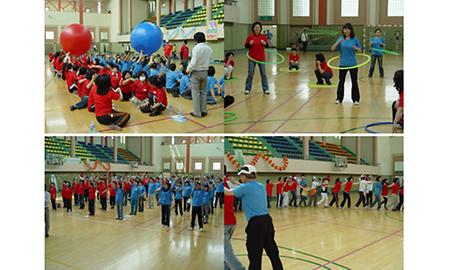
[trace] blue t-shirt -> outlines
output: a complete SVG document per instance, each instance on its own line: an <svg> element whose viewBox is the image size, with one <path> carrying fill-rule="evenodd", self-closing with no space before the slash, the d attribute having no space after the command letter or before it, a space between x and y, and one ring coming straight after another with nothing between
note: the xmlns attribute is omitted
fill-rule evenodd
<svg viewBox="0 0 450 270"><path fill-rule="evenodd" d="M224 183L222 182L218 184L217 187L217 188L216 192L221 193L225 192L224 191Z"/></svg>
<svg viewBox="0 0 450 270"><path fill-rule="evenodd" d="M181 77L180 84L180 93L181 95L187 91L190 83L190 80L188 75L184 75Z"/></svg>
<svg viewBox="0 0 450 270"><path fill-rule="evenodd" d="M384 45L384 37L374 37L371 39L372 47L372 55L375 56L382 56L383 54L383 52L381 51L379 51L384 49L382 45L380 44L383 43ZM374 50L375 49L377 50Z"/></svg>
<svg viewBox="0 0 450 270"><path fill-rule="evenodd" d="M159 75L159 71L155 69L149 69L147 72L147 74L149 78L153 76L157 76Z"/></svg>
<svg viewBox="0 0 450 270"><path fill-rule="evenodd" d="M143 185L139 185L141 186L138 186L139 197L144 197L145 193L145 187Z"/></svg>
<svg viewBox="0 0 450 270"><path fill-rule="evenodd" d="M210 200L212 192L211 190L207 191L204 190L203 192L202 205L206 205L210 204Z"/></svg>
<svg viewBox="0 0 450 270"><path fill-rule="evenodd" d="M123 204L123 189L117 187L116 190L116 197L115 195L116 204Z"/></svg>
<svg viewBox="0 0 450 270"><path fill-rule="evenodd" d="M155 192L156 188L156 184L152 182L149 182L148 185L148 193L149 195L153 195Z"/></svg>
<svg viewBox="0 0 450 270"><path fill-rule="evenodd" d="M163 191L165 190L161 189L160 202L160 204L165 205L171 205L172 198L171 193L172 195L172 190L170 189L167 190L169 191Z"/></svg>
<svg viewBox="0 0 450 270"><path fill-rule="evenodd" d="M132 65L131 61L124 60L119 64L120 66L120 70L122 73L126 71L129 71L131 67L131 63Z"/></svg>
<svg viewBox="0 0 450 270"><path fill-rule="evenodd" d="M184 185L183 187L182 196L187 198L191 196L192 190L191 186L187 185Z"/></svg>
<svg viewBox="0 0 450 270"><path fill-rule="evenodd" d="M303 179L300 181L300 185L304 187L307 186L307 180L305 179Z"/></svg>
<svg viewBox="0 0 450 270"><path fill-rule="evenodd" d="M193 191L192 202L192 206L194 207L198 207L202 205L203 193L205 192L202 190L195 190Z"/></svg>
<svg viewBox="0 0 450 270"><path fill-rule="evenodd" d="M177 187L175 190L175 199L180 200L182 199L182 187Z"/></svg>
<svg viewBox="0 0 450 270"><path fill-rule="evenodd" d="M132 75L133 77L137 76L142 70L143 68L143 66L142 62L139 62L135 63L133 68Z"/></svg>
<svg viewBox="0 0 450 270"><path fill-rule="evenodd" d="M243 209L248 222L252 217L266 215L269 213L267 206L267 200L265 187L260 183L259 184L256 180L245 183L238 186L233 189L234 196L242 199L242 203Z"/></svg>
<svg viewBox="0 0 450 270"><path fill-rule="evenodd" d="M340 52L340 67L348 67L357 65L356 54L355 49L352 47L356 46L361 49L361 45L357 37L352 38L354 39L344 39L344 41L337 46L337 48ZM339 38L342 39L344 38Z"/></svg>
<svg viewBox="0 0 450 270"><path fill-rule="evenodd" d="M214 76L208 76L207 81L207 87L206 92L207 90L207 96L211 96L211 94L210 90L213 89L215 94L217 94L217 93L216 89L214 89L216 84L217 84L217 81Z"/></svg>
<svg viewBox="0 0 450 270"><path fill-rule="evenodd" d="M379 182L375 182L374 194L375 196L379 196L381 194L382 184Z"/></svg>
<svg viewBox="0 0 450 270"><path fill-rule="evenodd" d="M175 71L171 71L171 70L167 72L166 77L166 89L172 89L176 87L177 86L178 78L178 77Z"/></svg>
<svg viewBox="0 0 450 270"><path fill-rule="evenodd" d="M139 190L137 185L135 184L133 184L131 190L131 199L137 199L139 194Z"/></svg>

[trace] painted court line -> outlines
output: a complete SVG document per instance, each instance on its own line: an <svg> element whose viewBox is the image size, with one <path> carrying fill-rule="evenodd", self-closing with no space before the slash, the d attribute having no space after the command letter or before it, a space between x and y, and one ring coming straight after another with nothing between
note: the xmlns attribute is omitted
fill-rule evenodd
<svg viewBox="0 0 450 270"><path fill-rule="evenodd" d="M334 263L342 259L352 255L366 248L384 240L401 231L403 230L401 229L399 230L397 230L381 238L371 242L346 254L335 259L327 263L321 265L318 267L312 269L315 270L316 270L326 266L332 263Z"/></svg>
<svg viewBox="0 0 450 270"><path fill-rule="evenodd" d="M69 264L62 261L47 257L45 257L46 261L49 261L63 266L69 268L73 270L80 270L80 268L77 268Z"/></svg>

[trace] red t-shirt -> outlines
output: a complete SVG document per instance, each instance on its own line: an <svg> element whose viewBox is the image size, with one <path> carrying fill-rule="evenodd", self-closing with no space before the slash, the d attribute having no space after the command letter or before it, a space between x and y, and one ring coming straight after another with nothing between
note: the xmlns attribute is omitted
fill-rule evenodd
<svg viewBox="0 0 450 270"><path fill-rule="evenodd" d="M142 82L138 80L136 81L135 81L132 87L135 97L139 99L139 100L143 100L147 98L148 98L149 91L151 90L151 87L148 81Z"/></svg>
<svg viewBox="0 0 450 270"><path fill-rule="evenodd" d="M294 190L295 191L298 185L296 181L294 180L292 184L291 185L290 190Z"/></svg>
<svg viewBox="0 0 450 270"><path fill-rule="evenodd" d="M290 189L290 185L289 187L288 182L285 182L283 185L283 192L288 192Z"/></svg>
<svg viewBox="0 0 450 270"><path fill-rule="evenodd" d="M50 187L50 195L51 199L56 199L56 195L57 191L56 192L56 187Z"/></svg>
<svg viewBox="0 0 450 270"><path fill-rule="evenodd" d="M224 60L224 66L227 67L225 66L230 66L234 67L235 65L235 64L234 60L229 60L228 62L225 58Z"/></svg>
<svg viewBox="0 0 450 270"><path fill-rule="evenodd" d="M109 74L111 78L111 87L115 89L120 86L119 82L121 81L122 77L122 76L121 72L119 72L113 75L110 71Z"/></svg>
<svg viewBox="0 0 450 270"><path fill-rule="evenodd" d="M400 195L404 195L404 187L402 187L404 186L400 187L399 195L400 193Z"/></svg>
<svg viewBox="0 0 450 270"><path fill-rule="evenodd" d="M71 199L73 194L73 192L72 188L67 188L67 199Z"/></svg>
<svg viewBox="0 0 450 270"><path fill-rule="evenodd" d="M348 181L345 185L344 191L347 193L350 193L353 183L352 181Z"/></svg>
<svg viewBox="0 0 450 270"><path fill-rule="evenodd" d="M89 79L85 79L80 85L78 90L78 94L80 98L84 97L85 96L90 96L90 89L86 87L90 82L90 80ZM90 87L93 88L93 86Z"/></svg>
<svg viewBox="0 0 450 270"><path fill-rule="evenodd" d="M98 189L99 191L100 197L106 197L106 193L103 192L106 190L106 186L104 184L100 184L102 185L99 185Z"/></svg>
<svg viewBox="0 0 450 270"><path fill-rule="evenodd" d="M392 187L392 194L398 194L399 192L399 185L396 183L394 183Z"/></svg>
<svg viewBox="0 0 450 270"><path fill-rule="evenodd" d="M189 48L184 44L183 44L180 49L180 58L184 60L188 60L189 58Z"/></svg>
<svg viewBox="0 0 450 270"><path fill-rule="evenodd" d="M84 186L81 184L79 184L78 187L77 194L82 195L84 194Z"/></svg>
<svg viewBox="0 0 450 270"><path fill-rule="evenodd" d="M112 113L112 100L116 100L120 99L120 94L110 90L104 95L99 95L97 92L97 88L94 84L94 86L92 86L91 92L93 92L95 108L95 113L97 117L107 115Z"/></svg>
<svg viewBox="0 0 450 270"><path fill-rule="evenodd" d="M244 46L248 44L253 40L254 44L248 47L250 57L258 61L265 61L265 53L264 48L265 50L265 45L262 44L261 41L265 41L267 45L269 42L266 37L266 36L261 34L257 36L253 34L250 34L247 38L244 44Z"/></svg>
<svg viewBox="0 0 450 270"><path fill-rule="evenodd" d="M383 196L387 196L388 194L388 184L384 184L382 188L382 192L381 195Z"/></svg>
<svg viewBox="0 0 450 270"><path fill-rule="evenodd" d="M321 69L331 74L332 75L333 75L333 71L332 70L328 65L326 61L322 62L320 64Z"/></svg>
<svg viewBox="0 0 450 270"><path fill-rule="evenodd" d="M115 196L116 195L116 191L114 187L111 185L109 185L109 190L110 196Z"/></svg>
<svg viewBox="0 0 450 270"><path fill-rule="evenodd" d="M282 182L277 182L276 185L276 194L278 195L282 193L282 190L283 186Z"/></svg>
<svg viewBox="0 0 450 270"><path fill-rule="evenodd" d="M236 225L236 218L234 212L234 196L229 196L225 195L224 198L224 224L227 225ZM228 187L228 183L227 185L228 178L225 178L224 181L224 185L227 189Z"/></svg>
<svg viewBox="0 0 450 270"><path fill-rule="evenodd" d="M94 187L90 187L89 189L89 193L88 198L90 200L95 200L95 195L96 189Z"/></svg>
<svg viewBox="0 0 450 270"><path fill-rule="evenodd" d="M68 71L66 75L66 80L67 88L71 88L69 87L71 86L76 82L78 78L75 72L73 71Z"/></svg>
<svg viewBox="0 0 450 270"><path fill-rule="evenodd" d="M89 188L89 183L86 181L84 185L84 190L88 190Z"/></svg>
<svg viewBox="0 0 450 270"><path fill-rule="evenodd" d="M123 84L124 81L126 81L122 78L119 83L120 88L122 92L122 93L127 94L131 93L132 92L132 88L134 83L133 81L129 81L127 84Z"/></svg>
<svg viewBox="0 0 450 270"><path fill-rule="evenodd" d="M162 103L166 108L168 104L167 97L166 93L164 89L156 88L152 88L152 92L156 97L156 102L158 103Z"/></svg>
<svg viewBox="0 0 450 270"><path fill-rule="evenodd" d="M267 185L266 183L266 192L267 196L272 197L272 193L273 185L272 183L268 183Z"/></svg>
<svg viewBox="0 0 450 270"><path fill-rule="evenodd" d="M53 62L54 67L57 71L61 72L63 63L61 62L63 61L60 62L61 57L58 57L54 59L54 64Z"/></svg>
<svg viewBox="0 0 450 270"><path fill-rule="evenodd" d="M289 58L289 62L298 62L299 60L299 55L298 53L294 55L293 53L290 53Z"/></svg>
<svg viewBox="0 0 450 270"><path fill-rule="evenodd" d="M341 186L342 185L341 182L337 182L334 187L333 189L333 193L336 193L340 192Z"/></svg>
<svg viewBox="0 0 450 270"><path fill-rule="evenodd" d="M173 46L169 44L166 44L164 48L164 53L165 57L170 57L172 53L172 50Z"/></svg>

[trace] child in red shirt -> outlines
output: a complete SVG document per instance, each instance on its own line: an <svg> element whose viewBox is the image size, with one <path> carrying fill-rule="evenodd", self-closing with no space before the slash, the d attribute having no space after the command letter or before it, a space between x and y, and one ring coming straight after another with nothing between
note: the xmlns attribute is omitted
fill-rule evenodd
<svg viewBox="0 0 450 270"><path fill-rule="evenodd" d="M71 93L72 93L78 90L77 82L78 78L77 74L78 68L78 66L76 65L68 64L67 67L67 69L65 77L68 91Z"/></svg>
<svg viewBox="0 0 450 270"><path fill-rule="evenodd" d="M149 82L147 72L143 71L139 73L139 80L136 80L133 84L132 89L134 96L130 100L133 104L138 105L138 106L146 102L149 96L150 91L151 87Z"/></svg>
<svg viewBox="0 0 450 270"><path fill-rule="evenodd" d="M164 88L165 84L165 80L164 77L153 76L149 78L151 88L148 100L146 102L139 106L140 110L144 113L149 113L149 116L153 116L160 115L166 108L168 104L166 92Z"/></svg>
<svg viewBox="0 0 450 270"><path fill-rule="evenodd" d="M336 203L336 207L339 208L339 195L338 197L341 187L341 182L339 178L337 178L335 184L333 188L332 194L333 196L332 200L329 205L331 208L333 205L333 203Z"/></svg>
<svg viewBox="0 0 450 270"><path fill-rule="evenodd" d="M272 195L273 184L272 184L270 179L267 179L266 184L267 203L268 203L267 207L269 208L271 207L270 202Z"/></svg>
<svg viewBox="0 0 450 270"><path fill-rule="evenodd" d="M234 53L233 52L229 52L225 54L224 64L225 72L224 76L226 80L228 80L232 79L233 75L233 72L235 65L234 57Z"/></svg>
<svg viewBox="0 0 450 270"><path fill-rule="evenodd" d="M132 97L132 89L133 85L136 80L137 79L132 78L132 75L130 71L125 71L119 83L119 86L122 92L123 96L123 101L129 101Z"/></svg>
<svg viewBox="0 0 450 270"><path fill-rule="evenodd" d="M89 105L89 98L92 86L93 86L96 78L97 78L97 74L95 74L93 70L88 70L84 76L83 74L84 70L82 71L80 70L81 75L79 75L78 86L78 96L80 97L80 101L77 103L71 106L70 109L72 111L81 109L86 108L87 105Z"/></svg>
<svg viewBox="0 0 450 270"><path fill-rule="evenodd" d="M67 212L72 212L72 202L73 190L71 186L70 187L70 183L67 184L66 193L66 200Z"/></svg>
<svg viewBox="0 0 450 270"><path fill-rule="evenodd" d="M80 180L79 185L78 183L77 188L78 200L80 208L78 209L84 209L84 185L85 185L83 180Z"/></svg>
<svg viewBox="0 0 450 270"><path fill-rule="evenodd" d="M351 204L350 192L353 184L353 177L349 177L345 183L343 194L344 199L341 204L340 206L342 209L347 201L348 203L348 208L350 208Z"/></svg>
<svg viewBox="0 0 450 270"><path fill-rule="evenodd" d="M89 205L88 210L89 208L89 215L91 216L95 215L95 205L96 189L93 182L91 181L89 188L88 197Z"/></svg>
<svg viewBox="0 0 450 270"><path fill-rule="evenodd" d="M294 69L299 70L299 55L296 48L292 48L291 51L291 53L289 55L289 70L290 70Z"/></svg>
<svg viewBox="0 0 450 270"><path fill-rule="evenodd" d="M116 188L116 187L115 183L110 183L109 186L110 205L111 209L114 209L115 205Z"/></svg>
<svg viewBox="0 0 450 270"><path fill-rule="evenodd" d="M277 202L276 206L277 208L281 207L282 199L282 193L283 183L281 181L281 176L280 178L279 176L278 181L276 184L276 188Z"/></svg>
<svg viewBox="0 0 450 270"><path fill-rule="evenodd" d="M111 71L107 72L108 76L109 74L111 78L111 87L114 89L118 88L120 86L119 84L122 78L122 73L120 72L119 71L117 66L113 65L111 67Z"/></svg>
<svg viewBox="0 0 450 270"><path fill-rule="evenodd" d="M329 80L333 77L333 73L332 70L328 65L324 55L321 53L319 53L315 55L316 59L315 60L315 65L316 69L315 70L315 74L317 79L317 83L318 85L322 85L324 84L323 80L324 78L327 85L331 85L331 81Z"/></svg>
<svg viewBox="0 0 450 270"><path fill-rule="evenodd" d="M185 65L187 65L189 60L189 48L187 46L187 40L184 40L184 42L180 49L180 55L181 63Z"/></svg>
<svg viewBox="0 0 450 270"><path fill-rule="evenodd" d="M57 210L56 201L56 195L57 191L54 183L52 182L50 185L50 197L52 205L52 209L55 211Z"/></svg>

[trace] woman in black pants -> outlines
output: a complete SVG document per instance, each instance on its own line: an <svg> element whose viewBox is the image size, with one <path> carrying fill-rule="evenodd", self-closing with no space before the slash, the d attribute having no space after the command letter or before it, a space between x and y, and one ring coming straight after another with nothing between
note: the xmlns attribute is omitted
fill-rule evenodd
<svg viewBox="0 0 450 270"><path fill-rule="evenodd" d="M355 106L359 106L360 96L358 82L358 68L354 68L348 69L348 67L357 66L356 56L356 52L361 52L361 45L358 39L354 33L353 27L349 22L343 26L342 31L343 36L331 47L331 51L339 50L340 54L340 62L339 67L344 68L344 69L339 70L339 82L337 92L336 104L342 103L344 96L344 87L346 75L349 70L352 82L352 100Z"/></svg>

